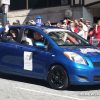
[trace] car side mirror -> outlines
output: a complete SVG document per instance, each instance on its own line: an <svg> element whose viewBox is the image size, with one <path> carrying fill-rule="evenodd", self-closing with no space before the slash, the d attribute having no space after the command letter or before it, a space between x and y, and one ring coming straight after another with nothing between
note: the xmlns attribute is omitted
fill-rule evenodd
<svg viewBox="0 0 100 100"><path fill-rule="evenodd" d="M41 49L45 49L45 47L44 43L40 42L35 42L34 44L37 48Z"/></svg>

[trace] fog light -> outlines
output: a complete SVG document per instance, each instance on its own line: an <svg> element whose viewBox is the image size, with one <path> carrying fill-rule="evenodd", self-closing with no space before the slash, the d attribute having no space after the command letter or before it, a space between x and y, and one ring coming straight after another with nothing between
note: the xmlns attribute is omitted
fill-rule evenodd
<svg viewBox="0 0 100 100"><path fill-rule="evenodd" d="M88 80L86 77L82 76L78 76L78 80L82 82L87 82Z"/></svg>

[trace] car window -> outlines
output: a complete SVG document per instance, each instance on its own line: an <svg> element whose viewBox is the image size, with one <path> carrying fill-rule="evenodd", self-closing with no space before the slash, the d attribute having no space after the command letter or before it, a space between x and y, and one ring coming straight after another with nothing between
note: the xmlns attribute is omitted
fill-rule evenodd
<svg viewBox="0 0 100 100"><path fill-rule="evenodd" d="M21 28L10 28L7 34L7 38L11 38L12 41L19 42L20 29Z"/></svg>
<svg viewBox="0 0 100 100"><path fill-rule="evenodd" d="M43 43L45 47L46 46L48 45L48 42L46 38L45 39L43 35L40 35L42 34L32 29L25 29L24 32L24 34L23 34L21 43L25 45L27 45L34 46L35 48L35 44L38 43Z"/></svg>
<svg viewBox="0 0 100 100"><path fill-rule="evenodd" d="M2 42L6 41L15 42L19 42L20 38L19 39L20 35L20 29L22 28L10 28L8 32L5 32L5 30L1 31L0 34L0 41Z"/></svg>

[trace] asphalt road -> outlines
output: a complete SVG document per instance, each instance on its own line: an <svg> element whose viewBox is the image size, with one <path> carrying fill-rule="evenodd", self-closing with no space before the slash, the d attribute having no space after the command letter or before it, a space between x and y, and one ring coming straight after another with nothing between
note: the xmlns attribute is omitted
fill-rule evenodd
<svg viewBox="0 0 100 100"><path fill-rule="evenodd" d="M47 83L47 82L41 80L37 80L28 78L15 76L11 75L7 75L1 74L0 77L0 100L100 100L100 85L92 86L71 86L71 88L67 90L54 90L49 87Z"/></svg>

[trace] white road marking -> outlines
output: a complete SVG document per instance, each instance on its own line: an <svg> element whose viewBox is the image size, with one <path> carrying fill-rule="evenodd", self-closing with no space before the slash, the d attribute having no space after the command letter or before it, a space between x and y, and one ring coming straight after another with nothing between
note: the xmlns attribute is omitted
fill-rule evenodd
<svg viewBox="0 0 100 100"><path fill-rule="evenodd" d="M15 87L17 89L24 90L25 91L34 92L42 94L50 95L58 97L70 99L75 100L85 100L87 99L82 99L74 97L61 95L52 93L44 92L36 90L26 89L28 88Z"/></svg>

